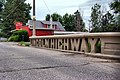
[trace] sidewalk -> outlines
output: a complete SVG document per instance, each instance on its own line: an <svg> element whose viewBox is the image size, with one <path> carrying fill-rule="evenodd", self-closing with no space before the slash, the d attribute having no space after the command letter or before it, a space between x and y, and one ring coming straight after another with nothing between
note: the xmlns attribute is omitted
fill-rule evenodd
<svg viewBox="0 0 120 80"><path fill-rule="evenodd" d="M63 52L67 52L67 54L81 54L92 57L105 59L116 60L120 62L120 55L111 55L98 53L86 53L77 51L65 50L56 49L52 49L48 48L50 49L46 48L40 48L43 49L51 50Z"/></svg>
<svg viewBox="0 0 120 80"><path fill-rule="evenodd" d="M85 53L86 56L89 56L99 58L107 59L116 60L120 61L120 55L111 55L98 53Z"/></svg>

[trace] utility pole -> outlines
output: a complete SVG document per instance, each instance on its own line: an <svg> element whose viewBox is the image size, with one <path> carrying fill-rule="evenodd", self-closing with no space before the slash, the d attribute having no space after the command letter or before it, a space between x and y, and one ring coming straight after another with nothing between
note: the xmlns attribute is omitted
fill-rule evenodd
<svg viewBox="0 0 120 80"><path fill-rule="evenodd" d="M50 27L52 30L52 17L50 13Z"/></svg>
<svg viewBox="0 0 120 80"><path fill-rule="evenodd" d="M35 0L33 0L33 35L31 36L36 36L36 29L35 31L36 27L36 23L35 10Z"/></svg>

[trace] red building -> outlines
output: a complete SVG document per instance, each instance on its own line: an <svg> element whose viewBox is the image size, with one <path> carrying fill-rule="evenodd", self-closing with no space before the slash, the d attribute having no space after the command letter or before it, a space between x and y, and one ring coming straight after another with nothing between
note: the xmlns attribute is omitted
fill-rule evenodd
<svg viewBox="0 0 120 80"><path fill-rule="evenodd" d="M62 26L60 22L54 21L52 23L52 27L51 29L50 22L51 21L37 21L35 22L36 24L36 36L41 36L50 35L54 35L54 31L65 31L64 27ZM25 25L24 27L22 22L16 22L16 30L26 30L28 32L29 36L32 36L33 25L33 21L32 20L28 20L28 24L27 22L26 27Z"/></svg>

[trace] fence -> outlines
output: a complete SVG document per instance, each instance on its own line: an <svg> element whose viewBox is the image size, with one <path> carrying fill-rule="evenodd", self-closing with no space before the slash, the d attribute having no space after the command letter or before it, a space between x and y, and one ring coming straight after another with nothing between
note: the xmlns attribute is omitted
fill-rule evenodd
<svg viewBox="0 0 120 80"><path fill-rule="evenodd" d="M34 36L30 37L30 39L31 45L39 48L46 48L58 50L78 52L85 53L96 53L109 54L120 55L120 33L118 32L110 32L112 33L108 32L110 33L93 33L77 34L63 35L59 35L43 36Z"/></svg>

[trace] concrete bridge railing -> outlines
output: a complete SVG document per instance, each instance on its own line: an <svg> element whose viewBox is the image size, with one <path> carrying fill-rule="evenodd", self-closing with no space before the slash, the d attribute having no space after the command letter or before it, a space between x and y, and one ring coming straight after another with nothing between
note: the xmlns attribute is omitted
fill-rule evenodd
<svg viewBox="0 0 120 80"><path fill-rule="evenodd" d="M96 53L109 54L120 55L120 33L118 32L110 32L108 33L93 33L77 34L63 35L59 35L43 36L34 36L30 37L30 39L31 45L39 48L45 48L54 49L66 51L72 51L84 53Z"/></svg>

